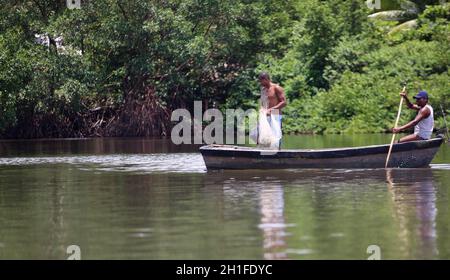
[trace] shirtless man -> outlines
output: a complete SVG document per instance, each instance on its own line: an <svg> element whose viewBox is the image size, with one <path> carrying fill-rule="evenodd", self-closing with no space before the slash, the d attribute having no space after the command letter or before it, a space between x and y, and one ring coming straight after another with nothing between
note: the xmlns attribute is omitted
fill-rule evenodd
<svg viewBox="0 0 450 280"><path fill-rule="evenodd" d="M285 107L287 104L284 92L284 89L280 86L271 82L270 77L268 73L264 72L259 75L259 81L263 91L267 94L268 101L268 105L267 112L268 115L272 114L281 115L281 109Z"/></svg>
<svg viewBox="0 0 450 280"><path fill-rule="evenodd" d="M268 121L272 129L272 133L279 139L281 145L282 132L281 128L282 114L281 109L285 107L287 104L284 92L284 89L280 86L271 82L270 77L268 73L263 72L259 76L259 80L261 87L261 107L265 110L268 117Z"/></svg>

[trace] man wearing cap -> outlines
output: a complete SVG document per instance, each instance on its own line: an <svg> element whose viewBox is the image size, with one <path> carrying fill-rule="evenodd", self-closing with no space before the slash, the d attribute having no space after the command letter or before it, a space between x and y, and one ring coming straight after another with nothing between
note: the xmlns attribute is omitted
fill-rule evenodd
<svg viewBox="0 0 450 280"><path fill-rule="evenodd" d="M428 95L426 91L421 91L413 98L416 100L416 104L412 104L408 99L406 91L402 91L400 94L406 102L408 108L419 111L415 119L404 126L398 127L392 129L393 133L397 133L404 130L408 129L414 126L414 133L410 135L404 137L399 140L399 143L411 141L424 140L430 139L434 128L434 122L433 109L428 103Z"/></svg>

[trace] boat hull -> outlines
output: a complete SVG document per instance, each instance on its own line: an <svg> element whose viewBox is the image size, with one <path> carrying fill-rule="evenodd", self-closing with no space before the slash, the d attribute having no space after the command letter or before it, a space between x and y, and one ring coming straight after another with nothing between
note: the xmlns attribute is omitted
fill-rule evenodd
<svg viewBox="0 0 450 280"><path fill-rule="evenodd" d="M341 169L384 168L389 147L389 145L383 145L349 148L314 150L284 150L276 151L245 147L209 145L201 147L200 150L208 169L274 169L297 168L314 169L318 168ZM394 144L388 167L391 168L419 168L429 166L443 141L442 137L428 140Z"/></svg>

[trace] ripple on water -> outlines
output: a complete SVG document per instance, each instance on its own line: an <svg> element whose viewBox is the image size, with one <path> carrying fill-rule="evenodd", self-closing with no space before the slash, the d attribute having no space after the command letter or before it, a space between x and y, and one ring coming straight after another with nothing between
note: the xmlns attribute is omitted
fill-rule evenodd
<svg viewBox="0 0 450 280"><path fill-rule="evenodd" d="M287 248L286 253L290 254L303 255L308 255L314 253L314 250L305 248L306 249L288 249Z"/></svg>
<svg viewBox="0 0 450 280"><path fill-rule="evenodd" d="M48 164L73 164L82 170L135 172L146 173L162 172L189 173L203 173L207 171L201 154L195 153L172 153L170 154L127 154L107 155L85 156L44 157L10 157L0 158L0 166L18 166ZM432 170L450 170L450 164L430 164ZM363 171L360 169L354 169L350 170L325 170L332 171L333 174L344 174L354 172ZM305 172L301 169L287 169L291 172ZM276 178L268 177L265 179L274 179ZM230 178L231 181L236 178ZM259 180L259 177L254 178Z"/></svg>
<svg viewBox="0 0 450 280"><path fill-rule="evenodd" d="M146 173L164 172L173 173L203 173L207 171L201 155L192 153L177 153L175 154L151 154L145 155L141 154L121 155L80 156L58 157L22 157L0 158L0 166L15 166L34 165L57 164L71 164L76 165L80 170L99 171L133 172Z"/></svg>
<svg viewBox="0 0 450 280"><path fill-rule="evenodd" d="M432 164L429 166L433 169L448 170L450 170L450 164Z"/></svg>

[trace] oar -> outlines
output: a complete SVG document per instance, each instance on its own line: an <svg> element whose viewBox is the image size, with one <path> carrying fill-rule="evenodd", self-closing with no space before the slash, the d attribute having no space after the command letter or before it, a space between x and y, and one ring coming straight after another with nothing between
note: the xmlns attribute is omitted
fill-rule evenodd
<svg viewBox="0 0 450 280"><path fill-rule="evenodd" d="M385 168L387 168L389 161L393 146L395 140L396 134L394 133L392 137L391 143L390 146L387 157L385 165ZM403 97L402 95L400 102L397 116L394 128L397 127L401 113L402 106L403 102ZM403 92L406 91L406 84L403 88Z"/></svg>

